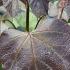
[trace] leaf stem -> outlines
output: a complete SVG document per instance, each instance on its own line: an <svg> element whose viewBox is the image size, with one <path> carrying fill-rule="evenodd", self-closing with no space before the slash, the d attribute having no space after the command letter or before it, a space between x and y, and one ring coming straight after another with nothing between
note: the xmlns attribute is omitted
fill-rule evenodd
<svg viewBox="0 0 70 70"><path fill-rule="evenodd" d="M26 7L26 31L29 32L29 4L27 0Z"/></svg>
<svg viewBox="0 0 70 70"><path fill-rule="evenodd" d="M40 21L44 16L41 16L38 20L36 25L35 28L36 29Z"/></svg>
<svg viewBox="0 0 70 70"><path fill-rule="evenodd" d="M60 9L61 7L61 12L59 17L61 20L64 9L68 2L68 0L59 0L59 2L58 2Z"/></svg>
<svg viewBox="0 0 70 70"><path fill-rule="evenodd" d="M64 10L64 6L61 10L60 17L59 17L61 20L62 16Z"/></svg>
<svg viewBox="0 0 70 70"><path fill-rule="evenodd" d="M13 22L7 19L3 20L3 22L7 22L6 21L10 22L15 29L16 29L16 28Z"/></svg>

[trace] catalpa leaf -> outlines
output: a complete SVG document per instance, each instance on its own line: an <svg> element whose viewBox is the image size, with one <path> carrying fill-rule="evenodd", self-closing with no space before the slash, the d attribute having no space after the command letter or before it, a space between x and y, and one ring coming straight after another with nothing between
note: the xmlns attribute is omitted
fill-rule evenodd
<svg viewBox="0 0 70 70"><path fill-rule="evenodd" d="M44 16L48 14L48 6L49 0L43 0L45 1L41 0L28 0L29 3L32 10L34 14L38 17Z"/></svg>
<svg viewBox="0 0 70 70"><path fill-rule="evenodd" d="M34 31L32 32L21 32L13 29L9 29L3 32L0 37L0 63L2 63L2 66L4 70L70 70L70 49L69 51L70 47L70 26L67 25L63 20L57 19L53 21L52 24L48 25L49 26L45 25L46 24L48 23L42 24L46 26L48 27L43 28L42 26L41 31L39 27Z"/></svg>
<svg viewBox="0 0 70 70"><path fill-rule="evenodd" d="M39 23L39 24L36 30L39 31L44 31L46 30L49 31L47 30L52 31L64 32L70 32L69 29L70 29L70 25L69 27L68 25L65 21L60 19L58 20L55 18L49 18L48 16L47 20L45 17L46 20L41 21L44 23ZM64 26L63 27L63 25L64 25Z"/></svg>

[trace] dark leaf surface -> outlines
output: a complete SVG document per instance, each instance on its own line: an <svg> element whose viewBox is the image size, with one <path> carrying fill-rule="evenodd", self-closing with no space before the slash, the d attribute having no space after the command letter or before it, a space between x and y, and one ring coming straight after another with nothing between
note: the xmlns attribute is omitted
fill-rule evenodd
<svg viewBox="0 0 70 70"><path fill-rule="evenodd" d="M47 15L48 11L48 6L49 0L43 0L45 1L41 0L28 0L31 8L34 14L38 17L44 16Z"/></svg>
<svg viewBox="0 0 70 70"><path fill-rule="evenodd" d="M4 64L3 65L4 70L70 70L70 27L66 24L63 22L65 21L59 20L58 19L54 21L53 22L49 27L50 27L49 30L46 26L43 30L39 28L38 27L36 31L27 33L28 32L21 32L16 30L10 29L7 30L3 32L1 36L0 37L0 63Z"/></svg>

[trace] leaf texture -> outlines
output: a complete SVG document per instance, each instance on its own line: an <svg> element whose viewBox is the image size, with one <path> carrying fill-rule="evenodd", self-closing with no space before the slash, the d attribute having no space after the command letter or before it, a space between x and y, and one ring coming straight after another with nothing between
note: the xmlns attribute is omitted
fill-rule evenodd
<svg viewBox="0 0 70 70"><path fill-rule="evenodd" d="M39 30L35 30L37 31L26 33L28 32L21 32L13 29L9 29L3 32L1 36L0 37L0 63L4 64L3 65L4 70L70 70L70 49L69 51L70 47L70 26L67 25L67 23L66 25L64 21L59 19L59 20L57 19L53 21L53 23L48 27L50 27L49 30L46 26L44 30L42 30L43 28L40 30L40 28L36 28Z"/></svg>
<svg viewBox="0 0 70 70"><path fill-rule="evenodd" d="M3 5L7 10L11 17L12 16L13 17L17 15L19 10L19 5L18 4L19 0L1 0L3 1Z"/></svg>
<svg viewBox="0 0 70 70"><path fill-rule="evenodd" d="M48 6L49 0L43 0L45 1L41 0L28 0L28 1L33 12L38 18L42 16L44 16L48 14Z"/></svg>

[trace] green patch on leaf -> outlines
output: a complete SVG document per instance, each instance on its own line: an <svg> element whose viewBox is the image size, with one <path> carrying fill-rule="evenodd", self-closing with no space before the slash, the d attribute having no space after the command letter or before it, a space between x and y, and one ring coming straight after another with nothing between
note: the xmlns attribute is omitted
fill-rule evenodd
<svg viewBox="0 0 70 70"><path fill-rule="evenodd" d="M17 28L21 27L20 28L21 32L23 30L24 32L26 25L26 13L20 13L19 15L15 17L16 21L17 22L19 26ZM37 23L37 19L35 15L31 12L30 12L29 16L30 14L29 21L29 25L30 31L34 30L35 27Z"/></svg>

